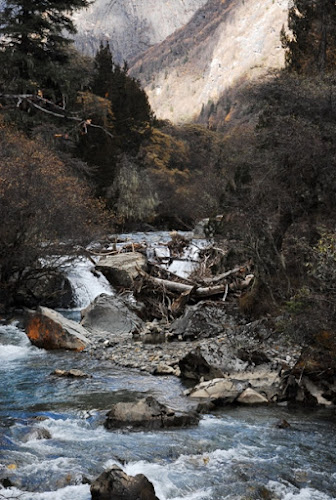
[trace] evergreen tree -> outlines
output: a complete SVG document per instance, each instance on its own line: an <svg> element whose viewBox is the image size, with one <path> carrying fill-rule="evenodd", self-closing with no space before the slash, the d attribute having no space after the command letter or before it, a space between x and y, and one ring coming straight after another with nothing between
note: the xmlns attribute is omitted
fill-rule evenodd
<svg viewBox="0 0 336 500"><path fill-rule="evenodd" d="M0 82L2 90L22 93L53 89L57 95L60 84L57 67L66 64L69 58L68 49L72 41L66 34L75 34L76 30L71 17L72 13L76 10L85 7L89 4L89 0L8 0L0 15L0 61L1 69Z"/></svg>
<svg viewBox="0 0 336 500"><path fill-rule="evenodd" d="M108 42L105 46L101 43L98 51L95 57L95 72L92 84L92 89L93 93L101 97L108 98L111 102L115 120L115 125L121 135L130 133L134 129L150 123L152 119L152 112L148 100L148 98L139 81L128 75L128 66L126 61L122 66L114 63L111 51Z"/></svg>
<svg viewBox="0 0 336 500"><path fill-rule="evenodd" d="M289 70L304 74L329 72L335 69L336 59L336 0L294 0L293 5L289 11L288 22L289 28L292 32L292 36L287 35L284 28L281 30L281 39L283 47L286 49L286 65Z"/></svg>

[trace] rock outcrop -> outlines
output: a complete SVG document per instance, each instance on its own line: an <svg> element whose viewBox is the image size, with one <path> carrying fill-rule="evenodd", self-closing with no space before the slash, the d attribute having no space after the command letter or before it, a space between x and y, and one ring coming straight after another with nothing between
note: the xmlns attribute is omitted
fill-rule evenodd
<svg viewBox="0 0 336 500"><path fill-rule="evenodd" d="M108 429L112 429L129 427L135 430L155 430L179 427L184 427L198 424L199 416L192 412L188 413L176 412L172 409L161 403L151 396L149 396L136 402L122 402L116 403L108 413L104 426Z"/></svg>
<svg viewBox="0 0 336 500"><path fill-rule="evenodd" d="M133 477L128 475L115 465L109 470L102 473L91 485L91 492L92 500L160 500L156 497L154 488L152 484L144 475L140 474Z"/></svg>
<svg viewBox="0 0 336 500"><path fill-rule="evenodd" d="M81 351L89 344L88 333L86 329L77 323L64 317L60 313L44 307L39 307L36 312L30 311L27 315L25 329L27 335L33 345L48 350L61 349Z"/></svg>
<svg viewBox="0 0 336 500"><path fill-rule="evenodd" d="M125 60L129 60L153 45L162 41L177 29L187 23L191 17L208 0L172 0L168 2L164 0L148 0L144 1L132 0L96 0L87 9L77 12L74 17L78 32L75 38L77 47L88 54L94 55L101 40L109 41L115 61L121 63Z"/></svg>

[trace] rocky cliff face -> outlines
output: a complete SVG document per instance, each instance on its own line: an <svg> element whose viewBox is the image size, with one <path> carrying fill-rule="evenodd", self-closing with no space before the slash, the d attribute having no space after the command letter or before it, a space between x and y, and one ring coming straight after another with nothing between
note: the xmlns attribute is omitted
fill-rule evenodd
<svg viewBox="0 0 336 500"><path fill-rule="evenodd" d="M90 7L75 14L75 20L78 31L76 38L76 43L79 49L88 54L94 54L101 40L109 40L115 59L119 61L128 60L143 52L153 45L161 42L177 29L186 24L197 10L207 2L206 0L96 0Z"/></svg>
<svg viewBox="0 0 336 500"><path fill-rule="evenodd" d="M287 23L288 0L209 0L206 4L195 13L189 23L167 38L164 42L153 47L137 59L132 68L132 73L141 79L149 96L151 104L158 117L171 119L176 122L189 120L198 115L203 105L207 105L210 101L216 101L223 92L243 78L251 78L273 68L281 67L284 63L284 56L280 41L280 32L282 25Z"/></svg>

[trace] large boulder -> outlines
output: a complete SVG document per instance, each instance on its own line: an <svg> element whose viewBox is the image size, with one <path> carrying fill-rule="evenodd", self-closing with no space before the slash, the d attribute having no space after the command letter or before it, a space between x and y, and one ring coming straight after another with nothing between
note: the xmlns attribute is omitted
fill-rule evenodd
<svg viewBox="0 0 336 500"><path fill-rule="evenodd" d="M216 340L211 342L197 347L178 362L181 372L181 377L184 378L196 380L210 380L214 378L223 377L226 373L245 371L250 362L239 359L234 349L226 344L222 344Z"/></svg>
<svg viewBox="0 0 336 500"><path fill-rule="evenodd" d="M232 315L228 314L226 303L221 304L217 302L207 301L205 302L200 302L194 306L189 306L187 307L184 315L173 322L170 328L170 332L172 336L182 338L182 340L191 340L216 337L217 336L223 334L227 327L233 327L235 323Z"/></svg>
<svg viewBox="0 0 336 500"><path fill-rule="evenodd" d="M161 403L151 396L149 396L136 402L120 402L115 404L107 414L107 418L104 425L108 429L113 429L125 427L130 427L137 430L153 430L164 429L174 427L183 427L197 424L199 420L199 416L193 412L189 413L176 412L172 409Z"/></svg>
<svg viewBox="0 0 336 500"><path fill-rule="evenodd" d="M97 331L109 334L119 335L132 334L139 331L143 324L142 320L132 311L131 311L128 303L119 296L111 296L104 294L102 294L95 299L82 313L82 318L81 325L90 331L96 332Z"/></svg>
<svg viewBox="0 0 336 500"><path fill-rule="evenodd" d="M43 348L48 350L61 349L80 351L84 350L89 343L87 336L89 333L84 327L73 321L66 318L56 311L43 307L39 307L36 312L29 311L26 318L25 331L32 344L38 347Z"/></svg>
<svg viewBox="0 0 336 500"><path fill-rule="evenodd" d="M124 472L118 466L114 465L111 469L102 473L91 485L91 492L92 500L159 500L155 493L154 487L144 475L140 474L133 477L129 476Z"/></svg>
<svg viewBox="0 0 336 500"><path fill-rule="evenodd" d="M100 259L96 266L97 269L103 273L112 285L127 288L131 287L135 278L139 275L139 269L146 270L147 266L147 260L145 256L138 252L131 252L129 253L122 253L114 255L105 256Z"/></svg>
<svg viewBox="0 0 336 500"><path fill-rule="evenodd" d="M24 280L21 285L16 294L16 304L23 307L34 308L40 305L51 308L68 308L74 306L74 299L72 287L67 277L62 272L54 271L50 271L49 273L45 272Z"/></svg>

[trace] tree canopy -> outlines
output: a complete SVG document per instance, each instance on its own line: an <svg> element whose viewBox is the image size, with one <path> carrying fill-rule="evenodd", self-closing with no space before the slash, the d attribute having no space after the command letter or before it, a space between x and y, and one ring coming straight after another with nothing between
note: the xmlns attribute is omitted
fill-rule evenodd
<svg viewBox="0 0 336 500"><path fill-rule="evenodd" d="M289 10L288 20L288 24L291 34L286 34L285 29L282 29L281 36L283 46L286 50L286 65L289 70L307 74L326 72L335 69L336 59L336 4L335 0L294 0L292 6Z"/></svg>
<svg viewBox="0 0 336 500"><path fill-rule="evenodd" d="M0 13L0 62L2 70L0 83L3 90L20 93L34 93L52 90L57 93L61 84L61 79L65 74L59 75L57 69L67 64L69 58L68 48L72 41L67 35L77 33L71 15L74 11L89 5L89 0L73 0L69 1L57 0L7 0L4 8Z"/></svg>

